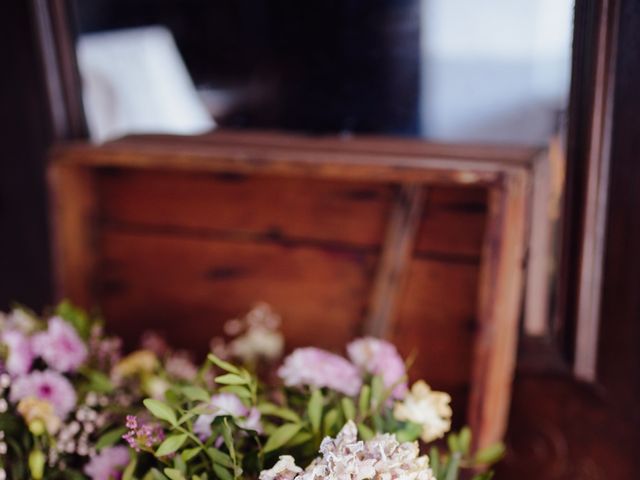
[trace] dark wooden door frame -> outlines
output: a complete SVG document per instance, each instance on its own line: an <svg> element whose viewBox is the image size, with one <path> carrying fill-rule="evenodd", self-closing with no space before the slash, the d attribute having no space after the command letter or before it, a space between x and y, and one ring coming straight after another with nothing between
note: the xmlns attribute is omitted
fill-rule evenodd
<svg viewBox="0 0 640 480"><path fill-rule="evenodd" d="M609 179L613 101L615 85L615 59L617 50L618 22L620 4L619 0L577 0L575 10L572 75L567 146L567 173L565 186L564 225L558 293L559 304L555 330L560 340L560 346L577 377L587 381L595 381L602 291Z"/></svg>

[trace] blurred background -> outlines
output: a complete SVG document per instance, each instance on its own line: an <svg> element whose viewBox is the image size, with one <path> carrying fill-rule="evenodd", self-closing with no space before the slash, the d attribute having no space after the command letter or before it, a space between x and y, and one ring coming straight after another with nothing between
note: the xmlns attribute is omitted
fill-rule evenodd
<svg viewBox="0 0 640 480"><path fill-rule="evenodd" d="M0 123L0 308L17 301L38 309L71 292L103 310L116 331L132 338L151 326L200 351L223 322L264 299L282 313L290 346L314 342L333 349L369 327L371 294L388 244L388 224L405 184L268 176L129 168L125 163L71 175L62 183L46 183L60 162L148 156L231 153L248 161L259 152L319 157L344 154L445 157L463 166L466 158L480 159L505 171L526 166L529 181L522 285L517 292L517 361L506 440L509 451L496 478L618 479L637 478L640 417L636 408L640 386L640 261L633 250L640 240L637 99L640 71L640 6L632 0L357 0L328 1L78 0L9 0L0 5L2 76ZM478 306L492 205L485 185L427 186L392 326L388 333L405 353L418 352L416 371L453 393L456 411L464 411L474 382L474 334L479 328ZM59 240L75 236L92 263L71 256ZM66 219L83 219L82 228L60 238ZM176 317L185 321L179 329L172 325Z"/></svg>

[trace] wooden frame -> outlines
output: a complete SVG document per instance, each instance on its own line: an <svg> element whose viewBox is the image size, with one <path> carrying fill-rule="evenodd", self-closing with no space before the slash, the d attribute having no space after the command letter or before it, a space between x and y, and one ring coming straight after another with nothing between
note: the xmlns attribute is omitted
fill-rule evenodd
<svg viewBox="0 0 640 480"><path fill-rule="evenodd" d="M511 383L515 364L523 285L532 174L537 152L529 148L462 147L427 144L419 141L364 138L345 140L334 138L318 139L272 134L218 132L202 137L134 137L97 147L82 143L59 145L54 149L49 178L53 195L54 241L58 293L91 306L94 263L92 169L114 167L177 171L233 173L391 182L402 185L388 222L386 239L368 311L368 330L383 335L392 323L397 297L415 237L418 214L428 185L475 185L489 189L489 211L482 257L478 313L478 329L475 335L468 419L476 432L476 445L483 446L500 439L505 431L509 409Z"/></svg>
<svg viewBox="0 0 640 480"><path fill-rule="evenodd" d="M574 27L572 79L567 140L567 173L563 211L563 232L560 272L558 284L558 307L555 333L566 357L572 364L574 374L582 380L597 381L598 348L600 331L601 302L604 283L603 278L606 228L609 197L610 156L618 29L621 2L614 0L584 0L576 3Z"/></svg>

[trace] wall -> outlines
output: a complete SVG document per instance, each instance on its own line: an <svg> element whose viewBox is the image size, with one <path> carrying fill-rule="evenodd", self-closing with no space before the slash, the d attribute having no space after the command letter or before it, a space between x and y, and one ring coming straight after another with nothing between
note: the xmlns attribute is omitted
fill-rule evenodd
<svg viewBox="0 0 640 480"><path fill-rule="evenodd" d="M423 134L430 138L448 141L471 141L540 144L545 144L556 126L558 113L565 108L569 88L573 2L568 0L422 0L422 48L421 112Z"/></svg>

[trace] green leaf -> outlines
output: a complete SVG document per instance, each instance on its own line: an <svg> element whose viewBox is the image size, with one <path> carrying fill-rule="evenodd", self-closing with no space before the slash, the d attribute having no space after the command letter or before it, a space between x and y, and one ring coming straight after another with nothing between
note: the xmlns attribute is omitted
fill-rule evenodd
<svg viewBox="0 0 640 480"><path fill-rule="evenodd" d="M463 455L467 455L469 452L471 444L472 436L470 428L466 426L459 432L458 441L460 450Z"/></svg>
<svg viewBox="0 0 640 480"><path fill-rule="evenodd" d="M438 479L440 472L440 455L439 451L437 447L433 446L430 450L429 454L430 466L434 476Z"/></svg>
<svg viewBox="0 0 640 480"><path fill-rule="evenodd" d="M371 389L369 385L363 385L360 391L359 400L359 409L361 416L364 416L368 410L370 403Z"/></svg>
<svg viewBox="0 0 640 480"><path fill-rule="evenodd" d="M348 397L343 397L341 401L342 408L344 415L347 420L354 420L356 416L356 408L354 403L352 399Z"/></svg>
<svg viewBox="0 0 640 480"><path fill-rule="evenodd" d="M197 412L194 410L190 410L181 415L180 417L177 421L177 424L180 425L197 415Z"/></svg>
<svg viewBox="0 0 640 480"><path fill-rule="evenodd" d="M377 409L382 404L384 395L384 386L383 379L379 376L374 376L371 383L371 399L373 406Z"/></svg>
<svg viewBox="0 0 640 480"><path fill-rule="evenodd" d="M400 430L395 433L397 437L399 442L403 442L414 441L419 437L422 431L422 427L414 422L409 422Z"/></svg>
<svg viewBox="0 0 640 480"><path fill-rule="evenodd" d="M460 446L459 442L458 437L455 433L452 433L447 436L447 444L449 449L452 453L456 452L460 452Z"/></svg>
<svg viewBox="0 0 640 480"><path fill-rule="evenodd" d="M29 453L28 460L28 464L32 479L42 479L46 463L46 456L42 451L38 449L34 449Z"/></svg>
<svg viewBox="0 0 640 480"><path fill-rule="evenodd" d="M230 456L234 463L236 458L235 449L232 436L232 432L228 422L227 418L224 418L223 422L223 428L222 432L224 441L227 448Z"/></svg>
<svg viewBox="0 0 640 480"><path fill-rule="evenodd" d="M89 317L84 310L74 305L68 300L64 300L56 307L55 314L61 317L66 321L71 324L81 337L85 339L89 338L91 327Z"/></svg>
<svg viewBox="0 0 640 480"><path fill-rule="evenodd" d="M215 382L224 385L245 385L249 383L247 379L239 375L230 373L215 377Z"/></svg>
<svg viewBox="0 0 640 480"><path fill-rule="evenodd" d="M233 476L229 471L229 470L222 466L218 464L214 463L213 466L214 473L215 473L217 477L221 480L233 480Z"/></svg>
<svg viewBox="0 0 640 480"><path fill-rule="evenodd" d="M171 480L186 480L183 474L179 470L171 468L165 468L164 470L164 474Z"/></svg>
<svg viewBox="0 0 640 480"><path fill-rule="evenodd" d="M143 403L148 410L157 418L166 421L175 426L177 423L176 415L172 408L165 403L158 400L148 398L143 401Z"/></svg>
<svg viewBox="0 0 640 480"><path fill-rule="evenodd" d="M328 411L324 418L323 429L324 435L331 435L333 432L338 430L341 425L337 425L340 416L340 412L335 408Z"/></svg>
<svg viewBox="0 0 640 480"><path fill-rule="evenodd" d="M308 442L313 439L313 435L306 431L301 431L296 434L285 444L289 447L294 447Z"/></svg>
<svg viewBox="0 0 640 480"><path fill-rule="evenodd" d="M192 459L201 452L201 447L197 447L186 449L184 450L181 455L184 461L187 462Z"/></svg>
<svg viewBox="0 0 640 480"><path fill-rule="evenodd" d="M278 417L289 421L295 423L300 423L301 421L300 417L293 411L284 407L280 407L274 404L270 403L262 403L257 407L262 415Z"/></svg>
<svg viewBox="0 0 640 480"><path fill-rule="evenodd" d="M185 462L181 455L174 455L173 458L173 468L177 469L178 470L184 474L187 472L187 467Z"/></svg>
<svg viewBox="0 0 640 480"><path fill-rule="evenodd" d="M226 371L232 373L239 375L241 370L230 363L229 363L219 358L212 353L210 353L207 358L211 362L221 369Z"/></svg>
<svg viewBox="0 0 640 480"><path fill-rule="evenodd" d="M137 459L133 458L127 466L123 472L122 479L123 480L133 480L134 478L134 474L137 464Z"/></svg>
<svg viewBox="0 0 640 480"><path fill-rule="evenodd" d="M312 393L308 404L307 411L308 415L312 428L315 433L319 432L322 418L323 400L322 393L319 389L315 389Z"/></svg>
<svg viewBox="0 0 640 480"><path fill-rule="evenodd" d="M187 438L187 434L179 434L167 437L160 445L156 451L156 456L161 457L168 455L175 452L177 450L183 445Z"/></svg>
<svg viewBox="0 0 640 480"><path fill-rule="evenodd" d="M270 436L265 444L263 449L265 453L272 451L284 445L296 435L301 428L301 424L287 423L277 428Z"/></svg>
<svg viewBox="0 0 640 480"><path fill-rule="evenodd" d="M199 401L206 402L210 401L211 397L206 390L200 387L194 386L188 385L190 386L185 386L181 389L183 393L189 400L194 401Z"/></svg>
<svg viewBox="0 0 640 480"><path fill-rule="evenodd" d="M486 447L475 454L475 462L486 465L490 465L496 462L501 459L505 452L505 445L499 442Z"/></svg>
<svg viewBox="0 0 640 480"><path fill-rule="evenodd" d="M472 479L473 480L490 480L493 478L494 474L492 471L488 471L474 476Z"/></svg>
<svg viewBox="0 0 640 480"><path fill-rule="evenodd" d="M109 431L100 436L95 445L96 450L99 451L106 447L109 447L117 443L127 431L126 427L121 427Z"/></svg>
<svg viewBox="0 0 640 480"><path fill-rule="evenodd" d="M148 476L154 480L167 480L167 477L161 472L155 468L152 468L149 472L144 478L146 480Z"/></svg>
<svg viewBox="0 0 640 480"><path fill-rule="evenodd" d="M88 390L90 390L99 393L108 393L113 391L114 387L108 377L102 373L94 370L87 370L89 371L83 372L89 381Z"/></svg>
<svg viewBox="0 0 640 480"><path fill-rule="evenodd" d="M359 423L357 426L360 437L364 440L369 440L374 437L374 433L368 426L363 423Z"/></svg>
<svg viewBox="0 0 640 480"><path fill-rule="evenodd" d="M212 461L226 467L233 468L234 464L230 456L218 449L213 447L207 448L207 453Z"/></svg>
<svg viewBox="0 0 640 480"><path fill-rule="evenodd" d="M251 399L252 397L251 392L245 386L233 385L229 385L219 388L219 391L225 393L230 393L234 394L242 399Z"/></svg>
<svg viewBox="0 0 640 480"><path fill-rule="evenodd" d="M459 467L461 456L460 458L460 453L454 453L451 457L447 467L447 473L444 480L458 480L459 471Z"/></svg>

